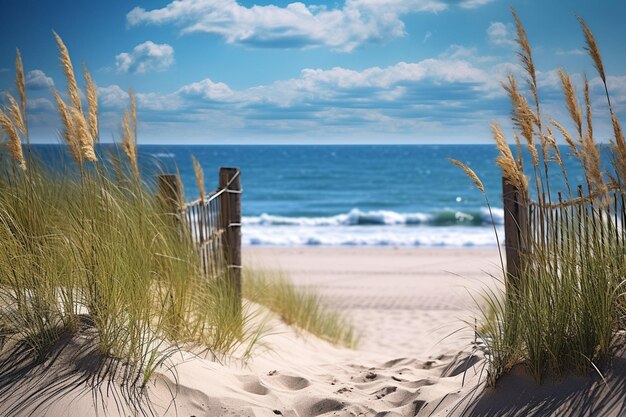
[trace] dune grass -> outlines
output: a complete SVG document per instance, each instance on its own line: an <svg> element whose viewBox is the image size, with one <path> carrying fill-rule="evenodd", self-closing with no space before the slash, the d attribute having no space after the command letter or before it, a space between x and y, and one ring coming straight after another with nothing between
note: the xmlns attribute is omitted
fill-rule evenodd
<svg viewBox="0 0 626 417"><path fill-rule="evenodd" d="M168 350L183 343L198 345L218 355L227 355L237 350L248 356L259 337L258 330L247 325L252 318L248 313L232 315L233 293L223 279L207 279L202 273L197 251L189 233L181 228L178 219L153 192L154 185L143 181L137 161L137 126L135 97L131 90L130 108L123 117L121 153L106 155L98 153L98 124L97 91L86 68L83 104L67 48L57 35L61 63L67 79L67 94L54 92L63 127L61 137L74 161L61 168L49 167L36 160L29 146L23 67L19 53L16 64L18 100L9 95L9 105L0 110L0 128L8 140L0 150L0 349L8 344L26 346L35 358L43 358L60 338L85 332L86 327L96 340L98 353L105 358L113 358L124 372L125 383L130 386L142 387Z"/></svg>
<svg viewBox="0 0 626 417"><path fill-rule="evenodd" d="M255 268L246 268L243 274L243 292L245 298L263 305L280 316L285 323L297 327L334 344L355 348L358 343L358 338L350 322L340 313L326 306L321 298L312 291L297 288L285 274L278 270L274 270Z"/></svg>
<svg viewBox="0 0 626 417"><path fill-rule="evenodd" d="M517 28L520 62L525 71L528 92L520 90L515 76L511 75L503 85L513 104L512 117L518 151L517 156L512 152L499 125L493 123L492 128L499 152L497 163L502 169L504 178L518 189L525 205L533 205L535 219L540 219L540 232L534 235L529 228L521 228L522 241L521 270L518 277L504 276L509 282L505 291L488 291L481 296L478 304L482 309L482 322L478 332L488 360L488 383L494 385L498 379L516 365L524 365L538 383L548 376L559 379L571 373L584 374L600 371L610 358L616 346L625 342L619 332L625 328L626 256L623 220L609 215L612 203L615 211L619 208L613 196L622 201L626 193L626 145L620 124L612 107L600 52L592 33L583 20L579 19L585 36L587 49L604 87L609 115L612 125L611 159L608 164L601 160L600 146L594 136L592 109L588 81L585 75L583 86L584 107L580 105L571 76L562 70L558 71L570 120L567 125L545 117L542 112L532 51L525 31L514 10L513 15ZM556 139L560 134L573 156L579 160L584 171L586 184L579 193L568 177ZM555 175L561 175L566 186L561 190L555 190ZM563 205L556 196L560 191L572 205ZM522 142L528 150L531 161L523 161ZM477 180L470 168L460 164L473 181ZM532 171L530 179L525 175L524 168L530 166ZM530 193L535 193L538 202L531 202ZM573 134L565 126L573 127Z"/></svg>

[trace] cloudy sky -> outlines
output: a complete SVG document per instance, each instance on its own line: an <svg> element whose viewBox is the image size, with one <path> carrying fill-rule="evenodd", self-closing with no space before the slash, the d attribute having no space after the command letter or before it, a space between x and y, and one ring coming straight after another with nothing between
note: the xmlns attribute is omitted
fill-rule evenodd
<svg viewBox="0 0 626 417"><path fill-rule="evenodd" d="M352 0L291 2L280 0L214 0L142 1L26 0L5 2L0 20L0 90L13 92L15 47L21 49L27 74L28 107L33 141L57 141L58 118L51 101L50 88L65 89L52 31L58 32L69 48L76 70L84 61L98 85L103 141L117 138L121 115L128 102L128 89L132 87L138 92L140 143L488 143L490 120L505 122L510 108L499 84L509 73L520 74L515 55L514 31L508 3L501 0ZM622 120L626 117L626 57L624 53L626 4L621 0L594 2L586 0L526 0L513 2L528 32L539 73L540 92L546 114L565 119L556 69L564 66L578 82L586 72L591 80L593 105L598 115L597 132L609 139L600 82L583 48L584 41L575 16L582 16L593 30L602 51L614 103Z"/></svg>

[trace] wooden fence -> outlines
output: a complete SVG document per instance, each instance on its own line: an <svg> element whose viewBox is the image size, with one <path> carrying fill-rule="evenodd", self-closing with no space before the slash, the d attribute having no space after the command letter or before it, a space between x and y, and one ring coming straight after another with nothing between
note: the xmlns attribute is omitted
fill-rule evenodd
<svg viewBox="0 0 626 417"><path fill-rule="evenodd" d="M239 168L219 168L219 188L204 198L186 203L182 203L182 191L180 179L176 174L162 174L158 176L157 192L170 208L173 213L177 213L182 226L188 230L199 252L202 269L207 278L217 277L227 279L231 282L238 299L241 298L241 198L242 193L240 172Z"/></svg>
<svg viewBox="0 0 626 417"><path fill-rule="evenodd" d="M589 245L616 245L626 247L626 198L623 191L619 187L608 188L607 193L584 195L582 186L578 186L573 195L566 200L560 192L555 201L549 201L545 195L540 196L539 201L534 201L523 195L512 185L506 182L503 177L503 195L505 242L507 269L507 287L518 278L524 254L530 254L534 251L551 251L556 254L572 253L593 250Z"/></svg>

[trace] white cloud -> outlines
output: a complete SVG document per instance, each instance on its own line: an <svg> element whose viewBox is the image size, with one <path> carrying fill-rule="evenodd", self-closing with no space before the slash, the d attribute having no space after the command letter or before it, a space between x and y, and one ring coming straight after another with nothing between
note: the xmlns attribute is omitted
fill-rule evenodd
<svg viewBox="0 0 626 417"><path fill-rule="evenodd" d="M103 107L110 108L122 108L129 105L130 99L129 94L118 86L116 85L112 85L105 87L97 87L98 99L100 103Z"/></svg>
<svg viewBox="0 0 626 417"><path fill-rule="evenodd" d="M170 67L174 61L174 50L169 44L157 44L151 41L147 41L134 47L133 51L129 53L121 53L116 56L116 67L118 71L124 73L143 73L153 71L163 71Z"/></svg>
<svg viewBox="0 0 626 417"><path fill-rule="evenodd" d="M460 2L460 7L467 9L470 9L479 7L490 3L496 0L465 0Z"/></svg>
<svg viewBox="0 0 626 417"><path fill-rule="evenodd" d="M235 94L226 84L220 82L216 83L208 79L202 80L202 81L183 86L177 93L183 96L200 98L206 100L223 101L227 101L234 98Z"/></svg>
<svg viewBox="0 0 626 417"><path fill-rule="evenodd" d="M563 56L573 55L574 56L581 56L586 54L585 50L581 49L575 49L567 50L557 49L555 52L556 55Z"/></svg>
<svg viewBox="0 0 626 417"><path fill-rule="evenodd" d="M423 41L423 43L426 43L432 36L432 32L428 31L424 36Z"/></svg>
<svg viewBox="0 0 626 417"><path fill-rule="evenodd" d="M48 89L54 86L54 82L52 78L48 77L42 70L35 69L28 72L25 77L25 81L26 87L30 89L37 90Z"/></svg>
<svg viewBox="0 0 626 417"><path fill-rule="evenodd" d="M438 12L447 9L452 0L346 0L342 8L329 8L325 6L308 5L298 2L288 4L284 7L273 5L255 5L248 7L241 5L235 0L177 0L160 9L148 10L136 7L127 14L127 20L130 25L149 24L174 24L182 27L182 33L201 32L213 34L223 37L227 43L270 48L301 48L323 46L342 51L350 51L362 44L370 42L382 42L405 35L404 24L401 18L405 14L420 12ZM477 7L491 0L465 0L459 5L466 8Z"/></svg>
<svg viewBox="0 0 626 417"><path fill-rule="evenodd" d="M494 22L490 24L487 30L488 39L490 43L500 46L515 46L516 44L513 32L513 28L511 24L505 24L501 22Z"/></svg>
<svg viewBox="0 0 626 417"><path fill-rule="evenodd" d="M51 101L45 98L36 98L34 99L28 99L26 105L28 111L37 113L38 112L49 112L55 109L55 107Z"/></svg>

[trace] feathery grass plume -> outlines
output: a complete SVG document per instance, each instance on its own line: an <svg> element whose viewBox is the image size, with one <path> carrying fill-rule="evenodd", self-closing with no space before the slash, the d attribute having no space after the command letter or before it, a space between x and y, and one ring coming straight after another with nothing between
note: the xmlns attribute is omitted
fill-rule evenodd
<svg viewBox="0 0 626 417"><path fill-rule="evenodd" d="M556 161L560 168L564 179L565 179L565 184L568 191L569 196L572 197L572 193L566 168L564 164L560 150L557 143L553 132L551 128L547 127L547 131L546 140L549 145L553 148Z"/></svg>
<svg viewBox="0 0 626 417"><path fill-rule="evenodd" d="M582 149L583 162L585 173L590 183L590 188L589 192L591 193L595 191L601 193L606 192L606 185L603 178L601 170L601 163L599 150L592 136L588 135L584 139Z"/></svg>
<svg viewBox="0 0 626 417"><path fill-rule="evenodd" d="M553 119L551 119L551 122L553 126L557 128L564 138L568 146L569 146L573 153L576 158L580 159L580 154L578 148L576 144L569 133L566 128L561 125L560 123Z"/></svg>
<svg viewBox="0 0 626 417"><path fill-rule="evenodd" d="M94 148L94 143L89 130L84 114L78 109L73 107L69 110L73 121L73 129L72 133L75 135L79 145L80 145L81 155L84 160L95 162L97 161L97 159Z"/></svg>
<svg viewBox="0 0 626 417"><path fill-rule="evenodd" d="M20 96L21 123L23 127L22 131L27 145L30 145L30 141L28 132L28 128L26 106L26 97L25 80L23 64L20 51L18 48L16 51L16 84L19 96Z"/></svg>
<svg viewBox="0 0 626 417"><path fill-rule="evenodd" d="M583 30L585 38L586 44L586 48L585 48L591 57L598 72L603 82L606 82L606 78L604 70L603 64L598 46L592 32L581 17L578 17L578 20Z"/></svg>
<svg viewBox="0 0 626 417"><path fill-rule="evenodd" d="M517 54L524 68L529 76L529 82L531 93L537 109L537 116L539 115L539 103L537 87L536 71L529 42L524 28L514 8L511 5L511 12L515 21L517 32L517 36L516 41L521 49ZM540 119L539 120L538 116L536 122L541 129Z"/></svg>
<svg viewBox="0 0 626 417"><path fill-rule="evenodd" d="M583 135L582 130L582 113L579 105L576 98L575 91L570 75L566 73L563 69L559 68L558 72L561 82L565 100L571 118L575 124L580 138Z"/></svg>
<svg viewBox="0 0 626 417"><path fill-rule="evenodd" d="M519 136L518 136L515 132L514 134L514 138L516 146L517 159L518 165L520 166L520 170L523 166L522 146Z"/></svg>
<svg viewBox="0 0 626 417"><path fill-rule="evenodd" d="M19 106L14 98L11 94L7 93L6 96L9 101L9 104L7 108L14 122L16 127L25 138L27 135L26 127L22 115L22 113Z"/></svg>
<svg viewBox="0 0 626 417"><path fill-rule="evenodd" d="M448 158L448 161L460 168L464 171L469 178L473 181L476 186L481 192L485 193L485 187L480 179L473 170L466 165L461 162L457 160L452 158Z"/></svg>
<svg viewBox="0 0 626 417"><path fill-rule="evenodd" d="M4 111L0 110L0 125L8 136L8 149L10 154L17 163L22 171L26 171L26 163L23 155L22 148L22 144L20 139L19 134L15 126L8 115Z"/></svg>
<svg viewBox="0 0 626 417"><path fill-rule="evenodd" d="M626 144L623 132L617 116L612 112L611 114L613 127L615 136L615 141L613 144L613 148L616 154L615 160L617 171L618 169L618 175L621 180L623 184L626 184Z"/></svg>
<svg viewBox="0 0 626 417"><path fill-rule="evenodd" d="M95 84L86 66L83 63L84 76L86 85L85 88L87 100L88 108L88 123L91 136L96 142L99 137L98 114L98 110L97 89Z"/></svg>
<svg viewBox="0 0 626 417"><path fill-rule="evenodd" d="M129 160L131 167L132 172L135 179L139 179L139 173L136 150L136 142L131 125L131 112L125 111L123 119L122 128L122 147L123 151Z"/></svg>
<svg viewBox="0 0 626 417"><path fill-rule="evenodd" d="M73 107L82 112L82 107L80 95L68 50L63 41L57 33L53 32L59 49L61 65L67 80L68 96Z"/></svg>
<svg viewBox="0 0 626 417"><path fill-rule="evenodd" d="M592 112L590 96L588 79L586 73L584 76L584 95L586 111L587 133L585 134L589 137L593 137L593 131ZM582 145L583 139L581 136L580 140Z"/></svg>
<svg viewBox="0 0 626 417"><path fill-rule="evenodd" d="M493 137L496 143L497 148L500 154L497 159L497 164L503 171L504 177L524 195L528 187L528 182L526 178L518 165L513 155L509 146L506 142L503 132L499 124L494 122L491 126Z"/></svg>
<svg viewBox="0 0 626 417"><path fill-rule="evenodd" d="M130 99L131 105L131 119L133 127L133 132L135 139L135 141L138 136L137 129L137 119L138 121L137 115L136 96L134 91L135 90L131 88L129 92Z"/></svg>
<svg viewBox="0 0 626 417"><path fill-rule="evenodd" d="M204 174L202 169L196 157L192 155L192 159L196 181L199 189L200 197L201 201L204 202L206 197L205 192L204 178Z"/></svg>
<svg viewBox="0 0 626 417"><path fill-rule="evenodd" d="M511 74L508 75L508 84L502 82L502 86L509 96L513 107L511 115L514 124L520 131L527 143L529 151L531 154L534 167L538 166L539 162L538 152L534 143L534 128L537 118L531 109L526 99L520 92L517 86L516 78Z"/></svg>
<svg viewBox="0 0 626 417"><path fill-rule="evenodd" d="M16 84L17 88L20 98L20 102L22 113L25 118L26 114L26 102L25 81L24 70L20 51L18 48L16 51Z"/></svg>
<svg viewBox="0 0 626 417"><path fill-rule="evenodd" d="M68 147L70 154L76 163L80 165L82 162L81 148L74 133L72 118L69 110L67 106L57 90L55 88L53 92L57 106L57 108L63 124L63 128L62 137Z"/></svg>

